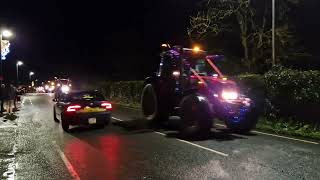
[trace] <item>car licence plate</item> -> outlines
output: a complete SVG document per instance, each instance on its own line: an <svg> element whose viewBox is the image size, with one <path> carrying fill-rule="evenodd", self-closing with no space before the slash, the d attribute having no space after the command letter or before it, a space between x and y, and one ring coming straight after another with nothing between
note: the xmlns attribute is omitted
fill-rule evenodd
<svg viewBox="0 0 320 180"><path fill-rule="evenodd" d="M85 108L78 111L78 113L90 113L99 112L103 112L107 110L104 108L92 108L87 106L86 108L85 106Z"/></svg>
<svg viewBox="0 0 320 180"><path fill-rule="evenodd" d="M96 124L96 118L89 118L88 121L89 124Z"/></svg>

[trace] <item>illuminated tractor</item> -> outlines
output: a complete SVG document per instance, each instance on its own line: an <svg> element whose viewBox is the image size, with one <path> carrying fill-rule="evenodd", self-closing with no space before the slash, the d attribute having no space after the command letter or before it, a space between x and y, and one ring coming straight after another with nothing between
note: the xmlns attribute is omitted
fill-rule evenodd
<svg viewBox="0 0 320 180"><path fill-rule="evenodd" d="M219 61L224 56L216 55L209 55L204 51L197 47L193 49L183 48L176 46L172 48L165 44L161 46L166 49L161 54L161 63L158 71L154 76L146 78L144 84L141 99L142 112L146 120L152 124L157 125L169 119L169 116L179 116L181 120L179 124L179 131L184 134L200 132L208 132L213 126L214 119L218 119L225 122L226 126L231 130L240 133L247 133L254 128L257 122L259 114L253 101L239 92L239 88L235 82L227 79L215 64L215 61Z"/></svg>

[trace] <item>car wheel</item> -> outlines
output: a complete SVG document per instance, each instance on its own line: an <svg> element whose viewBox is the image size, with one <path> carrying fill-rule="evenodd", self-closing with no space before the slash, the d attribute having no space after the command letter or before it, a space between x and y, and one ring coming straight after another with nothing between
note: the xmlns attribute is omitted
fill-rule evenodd
<svg viewBox="0 0 320 180"><path fill-rule="evenodd" d="M110 121L111 121L109 117L105 122L106 127L108 124L109 126Z"/></svg>
<svg viewBox="0 0 320 180"><path fill-rule="evenodd" d="M53 113L54 121L56 122L60 122L59 121L56 116L56 110L54 106Z"/></svg>
<svg viewBox="0 0 320 180"><path fill-rule="evenodd" d="M105 128L106 125L105 124L101 124L97 126L99 127L97 128L101 129Z"/></svg>
<svg viewBox="0 0 320 180"><path fill-rule="evenodd" d="M154 125L158 125L161 120L167 120L168 118L168 113L165 111L163 109L159 103L158 99L154 86L151 84L146 84L142 91L141 100L142 111L144 118L148 121L149 125L156 126Z"/></svg>
<svg viewBox="0 0 320 180"><path fill-rule="evenodd" d="M205 102L203 102L199 101L197 96L195 95L189 95L182 99L182 100L180 104L180 115L181 119L180 132L183 136L187 136L202 133L200 134L205 134L209 133L211 128L213 124L213 119L212 121L209 105Z"/></svg>
<svg viewBox="0 0 320 180"><path fill-rule="evenodd" d="M62 117L61 120L62 129L66 132L69 132L69 126L70 126L67 120Z"/></svg>

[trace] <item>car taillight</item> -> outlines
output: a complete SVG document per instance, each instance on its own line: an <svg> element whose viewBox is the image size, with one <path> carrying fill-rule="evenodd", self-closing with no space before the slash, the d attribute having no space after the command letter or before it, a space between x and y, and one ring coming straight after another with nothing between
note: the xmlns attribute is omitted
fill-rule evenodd
<svg viewBox="0 0 320 180"><path fill-rule="evenodd" d="M67 112L74 112L82 108L81 107L80 105L70 105L69 107L68 105Z"/></svg>
<svg viewBox="0 0 320 180"><path fill-rule="evenodd" d="M108 102L104 102L100 104L102 105L101 106L107 109L112 109L112 104Z"/></svg>

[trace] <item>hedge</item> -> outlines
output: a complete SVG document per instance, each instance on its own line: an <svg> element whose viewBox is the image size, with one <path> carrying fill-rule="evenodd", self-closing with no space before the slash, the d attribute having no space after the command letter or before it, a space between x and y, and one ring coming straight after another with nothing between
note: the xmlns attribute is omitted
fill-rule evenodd
<svg viewBox="0 0 320 180"><path fill-rule="evenodd" d="M275 67L264 76L268 101L268 115L274 116L276 118L284 118L288 117L292 118L297 121L302 121L306 123L311 124L317 129L319 125L320 109L320 71L303 71L293 70L281 67Z"/></svg>
<svg viewBox="0 0 320 180"><path fill-rule="evenodd" d="M259 106L265 118L263 119L269 119L271 123L280 119L282 120L280 121L291 124L293 123L298 124L302 123L301 126L305 126L307 124L314 128L319 128L320 106L320 71L300 71L288 69L281 67L275 67L270 71L263 75L253 74L245 74L230 78L238 82L242 92L254 100ZM108 98L116 102L129 105L138 106L140 102L140 97L143 86L143 81L122 81L118 82L105 82L103 86L103 91Z"/></svg>
<svg viewBox="0 0 320 180"><path fill-rule="evenodd" d="M129 105L138 106L140 102L140 97L143 86L143 81L123 81L115 82L109 81L102 84L102 91L107 98L117 103L120 103Z"/></svg>

